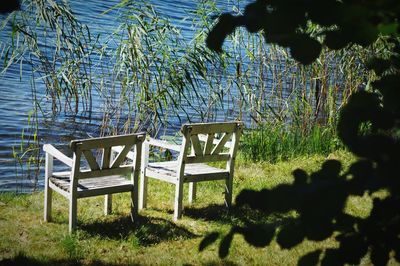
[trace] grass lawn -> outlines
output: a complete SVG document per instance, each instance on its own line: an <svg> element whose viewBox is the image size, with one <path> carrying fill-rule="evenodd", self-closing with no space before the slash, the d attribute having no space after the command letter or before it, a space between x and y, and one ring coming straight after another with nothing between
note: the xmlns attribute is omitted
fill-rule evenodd
<svg viewBox="0 0 400 266"><path fill-rule="evenodd" d="M230 213L223 207L223 183L200 183L198 187L198 197L196 202L190 206L185 199L183 218L176 222L172 221L174 186L150 179L149 186L148 208L140 212L141 217L136 226L132 224L129 217L129 194L118 194L114 196L113 215L103 216L103 197L80 199L78 203L78 229L75 235L68 235L68 204L66 199L55 193L53 201L53 222L47 223L43 221L43 193L39 192L28 195L15 195L7 193L0 194L0 264L9 265L80 265L119 265L124 264L157 265L196 265L200 264L211 265L296 265L299 257L318 247L325 248L338 246L334 237L318 242L307 240L289 250L281 249L274 239L266 248L256 248L248 245L242 236L235 235L229 254L224 260L218 257L219 240L199 253L199 243L209 232L216 231L226 235L232 225L240 225L246 219L267 220L278 225L285 222L288 216L296 214L290 213L285 216L266 217L258 213L254 213L247 209L233 209ZM242 189L254 189L271 188L281 184L293 182L292 170L301 168L309 172L318 170L325 158L321 156L298 157L290 161L273 164L265 163L246 163L239 159L235 169L234 191L236 196ZM350 198L347 205L348 212L362 216L367 215L373 203L368 196ZM346 167L352 160L352 156L345 152L337 152L328 157L341 159ZM365 258L362 263L368 264L369 260ZM187 197L187 186L184 191Z"/></svg>

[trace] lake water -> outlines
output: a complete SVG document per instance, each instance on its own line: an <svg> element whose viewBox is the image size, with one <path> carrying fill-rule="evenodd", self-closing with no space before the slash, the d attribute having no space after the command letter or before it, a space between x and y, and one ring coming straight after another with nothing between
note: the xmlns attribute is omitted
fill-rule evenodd
<svg viewBox="0 0 400 266"><path fill-rule="evenodd" d="M0 191L29 191L36 185L41 188L43 180L42 168L37 184L34 178L27 175L25 162L23 169L13 157L13 147L17 152L29 137L29 128L28 121L29 113L33 109L33 105L30 67L23 63L11 66L0 78ZM62 112L56 116L39 122L39 133L40 143L50 143L61 146L76 138L86 138L90 136L98 136L100 131L99 127L102 121L102 111L98 95L94 95L93 111L90 115L86 113L80 113L76 115L69 115ZM89 26L92 35L100 34L100 38L105 38L118 27L119 9L114 9L104 14L104 12L110 9L120 2L119 0L102 1L98 0L67 0L73 12L81 22ZM171 20L174 25L181 28L183 37L191 38L193 32L191 28L191 11L195 10L197 1L158 1L151 1L155 8L162 16ZM237 3L229 1L217 1L217 5L222 12L230 12ZM11 29L9 25L5 30L0 31L0 46L9 43ZM40 98L45 95L45 87L40 81L36 81L35 86ZM180 124L173 121L170 131L178 129ZM50 107L45 103L43 109L47 111ZM6 15L0 15L0 20L4 19ZM242 0L241 7L246 4ZM1 62L5 61L2 56ZM24 130L24 137L21 136Z"/></svg>

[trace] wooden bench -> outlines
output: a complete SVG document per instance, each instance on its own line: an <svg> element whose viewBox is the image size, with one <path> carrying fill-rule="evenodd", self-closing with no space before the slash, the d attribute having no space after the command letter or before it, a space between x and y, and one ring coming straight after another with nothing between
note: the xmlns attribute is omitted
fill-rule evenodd
<svg viewBox="0 0 400 266"><path fill-rule="evenodd" d="M70 147L73 153L73 158L69 158L50 144L46 144L42 147L46 154L45 162L45 188L44 211L44 221L51 221L52 191L58 192L69 200L69 233L73 232L76 228L77 210L77 199L81 198L101 195L105 195L105 214L110 214L112 206L112 199L111 194L125 192L131 192L131 215L132 219L137 216L138 208L138 180L140 168L142 144L145 138L144 133L79 140L71 140ZM61 172L53 172L53 161L54 157L69 167L69 171ZM101 154L101 161L99 165L93 153L95 150ZM86 160L88 167L83 167L82 161ZM127 153L130 153L131 160L127 160ZM129 151L134 147L134 153ZM118 151L116 155L114 151Z"/></svg>
<svg viewBox="0 0 400 266"><path fill-rule="evenodd" d="M196 183L206 181L225 180L225 203L227 207L231 207L234 169L234 163L240 136L241 136L243 128L243 122L224 122L220 123L208 123L188 124L182 125L181 132L183 136L181 146L150 138L143 143L143 156L141 170L139 209L145 208L147 204L147 185L149 177L175 184L176 188L175 193L174 220L180 219L182 214L183 183L189 183L189 202L191 203L196 198ZM172 150L179 152L178 160L174 161L160 162L149 163L149 145ZM222 169L208 165L205 163L221 161L226 162L226 167ZM219 139L215 138L220 135Z"/></svg>

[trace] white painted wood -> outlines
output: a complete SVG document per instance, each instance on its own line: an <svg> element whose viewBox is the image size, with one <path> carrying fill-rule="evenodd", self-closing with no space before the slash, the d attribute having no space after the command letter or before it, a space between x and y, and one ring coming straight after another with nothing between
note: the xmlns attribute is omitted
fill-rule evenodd
<svg viewBox="0 0 400 266"><path fill-rule="evenodd" d="M171 150L180 152L181 146L182 145L179 145L173 144L163 140L153 139L155 138L149 138L147 141L149 145L154 146Z"/></svg>
<svg viewBox="0 0 400 266"><path fill-rule="evenodd" d="M141 164L140 183L140 187L139 194L140 192L139 199L139 210L140 210L147 207L147 190L148 190L147 186L148 182L148 178L146 172L146 167L148 166L149 158L149 145L150 145L148 141L144 141L142 145L142 157Z"/></svg>
<svg viewBox="0 0 400 266"><path fill-rule="evenodd" d="M101 195L105 195L105 205L104 210L105 214L111 213L112 205L112 194L124 192L129 192L131 196L131 217L137 217L138 209L138 180L140 172L141 154L141 145L145 138L145 133L142 133L119 136L72 141L70 146L73 151L73 159L67 157L50 145L45 145L46 157L45 207L44 216L45 220L50 220L51 216L51 191L53 190L68 198L69 202L69 232L71 233L76 229L77 219L77 208L79 198L89 197ZM53 156L71 167L71 171L59 172L52 172L52 161ZM93 149L98 149L103 152L100 166L93 155ZM91 169L81 169L81 156L86 159ZM125 159L127 155L131 155L133 162L124 164ZM132 147L136 150L133 153L128 150ZM113 155L117 150L118 154L115 159ZM131 179L126 178L130 175Z"/></svg>
<svg viewBox="0 0 400 266"><path fill-rule="evenodd" d="M197 183L195 182L190 182L189 185L189 191L188 198L189 204L192 204L196 199L197 187Z"/></svg>
<svg viewBox="0 0 400 266"><path fill-rule="evenodd" d="M109 169L110 166L112 161L114 161L116 153L115 154L112 150L112 147L106 147L105 149L104 147L104 152L102 158L102 169ZM107 215L111 214L112 212L112 194L108 194L104 196L104 214Z"/></svg>
<svg viewBox="0 0 400 266"><path fill-rule="evenodd" d="M112 194L106 194L104 197L104 214L107 215L111 214L112 212Z"/></svg>
<svg viewBox="0 0 400 266"><path fill-rule="evenodd" d="M44 206L44 221L51 221L51 217L52 199L52 190L49 186L49 180L52 175L53 169L53 157L50 153L46 152L45 159L45 177Z"/></svg>
<svg viewBox="0 0 400 266"><path fill-rule="evenodd" d="M179 149L176 145L170 146L164 141L160 141L153 139L148 140L148 144L174 150L180 152L177 161L148 163L148 150L143 151L144 158L142 162L141 183L141 201L145 203L141 206L146 208L147 188L147 178L149 177L175 184L174 216L174 220L181 219L183 207L182 201L183 195L183 183L189 183L189 202L191 203L195 200L197 184L199 182L219 180L225 180L225 203L230 208L232 200L233 174L234 164L238 143L243 126L243 122L225 122L223 123L209 123L187 124L182 126L181 130L183 137L182 143ZM226 161L226 169L221 169L207 165L206 162ZM222 136L219 140L215 138L215 135ZM187 153L191 147L191 154ZM224 151L229 148L229 152ZM203 142L204 146L200 143Z"/></svg>
<svg viewBox="0 0 400 266"><path fill-rule="evenodd" d="M47 153L51 155L55 158L62 162L68 166L72 167L72 159L68 157L58 150L53 146L50 144L44 144L43 146L43 150Z"/></svg>
<svg viewBox="0 0 400 266"><path fill-rule="evenodd" d="M205 142L209 141L208 140L208 136L210 136L211 134L213 141L212 139L212 144L219 144L217 143L221 140L218 138L214 138L214 133L211 133L207 134L199 134L198 137L199 135L199 140ZM229 142L226 142L224 146L226 147L224 148L230 148L231 146L231 141L227 141ZM205 154L207 154L206 151Z"/></svg>
<svg viewBox="0 0 400 266"><path fill-rule="evenodd" d="M233 134L232 141L232 145L230 149L230 157L228 161L227 160L226 168L229 173L229 177L226 179L225 190L225 205L229 208L230 208L232 204L233 190L233 185L234 167L239 141L240 138L243 130L243 126L241 123Z"/></svg>
<svg viewBox="0 0 400 266"><path fill-rule="evenodd" d="M187 151L189 147L190 143L190 130L185 130L180 153L178 159L177 169L177 173L176 177L177 177L175 193L174 208L174 215L173 217L175 221L181 218L182 214L183 206L183 181L185 166L185 160L187 155Z"/></svg>

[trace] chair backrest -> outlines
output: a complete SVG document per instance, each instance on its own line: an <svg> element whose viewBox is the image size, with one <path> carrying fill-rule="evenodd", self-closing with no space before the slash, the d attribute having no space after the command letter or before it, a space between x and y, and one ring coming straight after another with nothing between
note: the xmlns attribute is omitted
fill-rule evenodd
<svg viewBox="0 0 400 266"><path fill-rule="evenodd" d="M80 140L74 140L70 142L70 147L73 152L73 163L71 177L74 180L86 178L98 177L116 175L125 175L130 174L140 166L141 152L141 146L145 138L145 133L138 133L134 134L130 134L117 136L103 137ZM126 156L133 147L135 151L135 157L132 163L123 164L126 160ZM116 146L123 146L122 151L117 156L113 156L112 148ZM81 163L81 159L86 159L89 169L83 169ZM101 161L99 165L94 154L96 151L100 153L101 157Z"/></svg>
<svg viewBox="0 0 400 266"><path fill-rule="evenodd" d="M183 135L183 140L180 155L178 160L181 164L200 163L222 161L230 162L235 157L239 140L243 130L243 123L239 121L233 122L221 122L189 124L182 125L181 131ZM228 145L228 151L224 148ZM205 134L204 138L200 137Z"/></svg>

